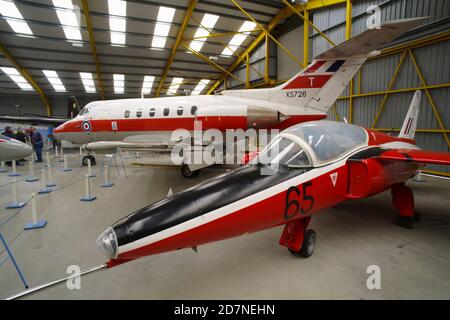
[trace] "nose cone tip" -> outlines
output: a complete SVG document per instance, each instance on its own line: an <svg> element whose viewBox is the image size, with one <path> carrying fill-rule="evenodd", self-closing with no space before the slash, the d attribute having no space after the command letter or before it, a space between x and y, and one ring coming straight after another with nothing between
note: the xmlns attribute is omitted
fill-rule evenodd
<svg viewBox="0 0 450 320"><path fill-rule="evenodd" d="M96 245L98 252L103 256L107 258L112 259L116 258L118 253L118 244L116 235L113 229L111 227L107 229L97 238Z"/></svg>

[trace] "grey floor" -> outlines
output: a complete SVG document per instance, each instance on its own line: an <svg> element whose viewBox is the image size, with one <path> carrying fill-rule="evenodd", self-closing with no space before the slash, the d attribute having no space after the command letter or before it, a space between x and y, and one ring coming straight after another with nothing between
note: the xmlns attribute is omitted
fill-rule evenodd
<svg viewBox="0 0 450 320"><path fill-rule="evenodd" d="M389 194L385 193L365 200L346 202L339 207L325 211L314 218L312 224L318 235L317 250L310 259L295 258L277 244L282 228L276 228L262 232L199 247L198 254L191 250L183 250L144 258L82 278L80 290L69 290L64 284L28 297L30 299L323 299L433 299L450 299L450 181L427 178L425 183L408 183L414 189L417 211L422 212L422 220L415 229L405 230L392 224L394 215ZM176 193L224 170L208 169L195 180L183 179L176 168L127 168L128 178L112 174L114 186L108 189L99 188L102 178L92 178L92 194L99 198L90 204L79 201L84 192L83 176L87 169L79 167L79 157L73 153L69 162L74 171L67 173L60 172L63 163L55 162L53 169L56 191L38 197L40 218L49 221L44 229L23 231L23 227L31 218L31 207L29 203L22 211L5 209L5 204L10 201L10 186L5 186L11 179L5 174L0 174L0 231L11 245L12 250L30 285L34 286L65 276L68 265L79 265L83 270L105 262L95 251L95 239L106 227L125 215L165 196L170 188ZM0 244L0 299L23 290L20 280L10 260ZM368 276L366 272L368 265L378 265L381 270L381 290L369 290L365 284ZM41 182L19 182L19 192L24 200L41 187ZM24 177L28 170L27 166L18 168Z"/></svg>

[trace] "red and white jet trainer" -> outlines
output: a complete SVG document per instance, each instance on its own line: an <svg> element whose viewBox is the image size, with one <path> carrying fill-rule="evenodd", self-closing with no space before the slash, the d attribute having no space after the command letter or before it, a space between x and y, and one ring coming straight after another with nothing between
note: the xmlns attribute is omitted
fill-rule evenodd
<svg viewBox="0 0 450 320"><path fill-rule="evenodd" d="M140 146L135 141L146 141L140 147L152 147L152 145L173 145L171 138L172 132L177 129L185 129L193 131L196 123L201 121L203 130L216 129L223 131L228 129L271 128L284 129L298 123L325 118L327 110L333 104L355 74L369 57L378 54L376 50L392 41L407 31L420 25L427 17L387 22L378 29L368 30L341 44L317 56L309 66L285 83L275 88L243 90L228 90L216 95L190 96L100 101L90 103L73 119L56 128L54 132L57 138L80 144L92 142L102 142L87 144L86 149L107 152L111 152L118 148L135 148Z"/></svg>
<svg viewBox="0 0 450 320"><path fill-rule="evenodd" d="M415 144L414 137L421 93L417 90L398 138L354 125L326 120L309 122L295 125L282 132L263 150L254 163L239 168L204 182L190 189L170 196L130 214L109 227L97 240L98 247L109 260L106 266L110 267L145 256L185 248L195 248L199 245L246 234L281 225L286 225L279 242L294 254L309 258L315 247L316 233L308 228L312 216L324 209L333 207L346 200L364 198L390 189L393 197L393 203L399 214L398 224L405 227L413 227L414 203L412 192L405 184L423 164L450 164L450 153L444 153L420 150ZM262 170L273 171L271 175L262 175Z"/></svg>

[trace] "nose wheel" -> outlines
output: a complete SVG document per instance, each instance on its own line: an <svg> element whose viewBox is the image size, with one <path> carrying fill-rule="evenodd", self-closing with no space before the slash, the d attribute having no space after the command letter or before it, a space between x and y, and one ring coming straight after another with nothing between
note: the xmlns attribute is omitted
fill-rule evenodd
<svg viewBox="0 0 450 320"><path fill-rule="evenodd" d="M187 164L183 164L181 168L181 173L183 177L190 179L190 178L194 178L198 176L200 172L200 170L198 170L192 171Z"/></svg>
<svg viewBox="0 0 450 320"><path fill-rule="evenodd" d="M280 244L287 247L290 253L295 256L306 258L310 257L314 252L316 245L316 232L311 229L307 229L310 223L311 217L306 217L304 218L298 219L290 222L286 224L282 234L279 241Z"/></svg>
<svg viewBox="0 0 450 320"><path fill-rule="evenodd" d="M306 231L302 245L300 249L301 250L296 251L290 248L288 249L292 255L301 257L306 258L310 257L313 253L316 245L316 233L315 231L310 229Z"/></svg>

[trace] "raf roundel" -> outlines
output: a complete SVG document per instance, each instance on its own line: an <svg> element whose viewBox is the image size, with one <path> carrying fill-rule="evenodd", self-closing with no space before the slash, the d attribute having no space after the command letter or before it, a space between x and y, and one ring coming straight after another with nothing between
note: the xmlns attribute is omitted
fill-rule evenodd
<svg viewBox="0 0 450 320"><path fill-rule="evenodd" d="M90 132L92 128L91 123L88 121L83 121L81 125L82 130L85 132Z"/></svg>

